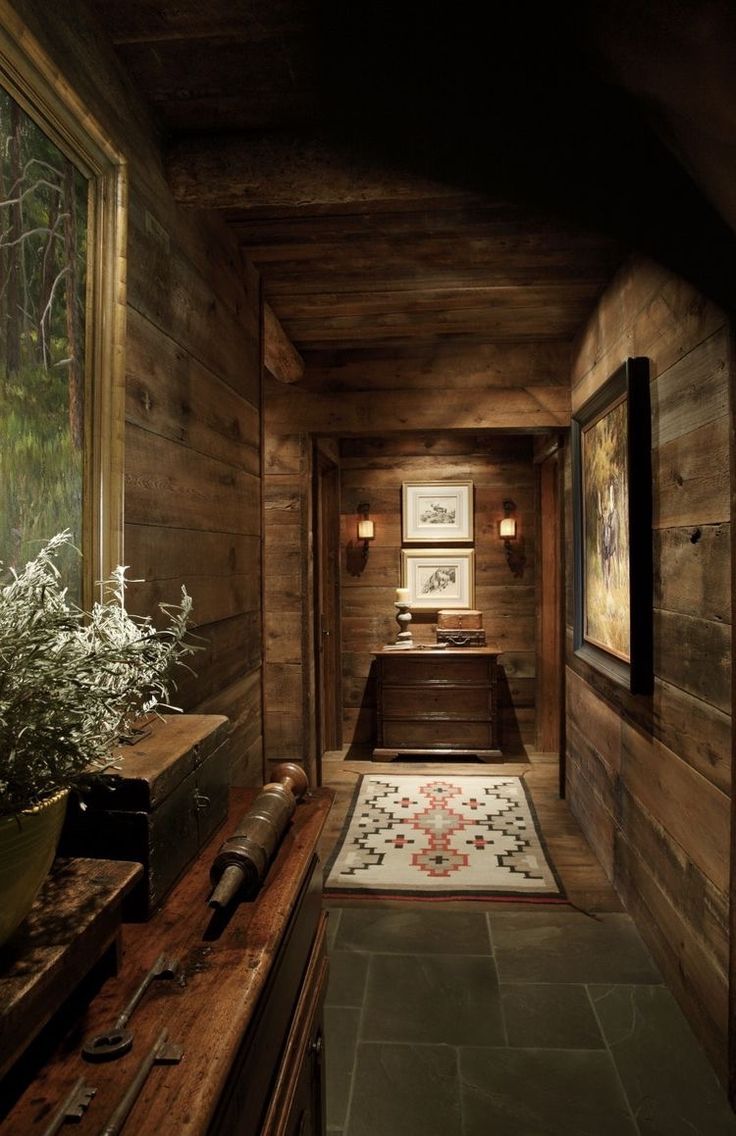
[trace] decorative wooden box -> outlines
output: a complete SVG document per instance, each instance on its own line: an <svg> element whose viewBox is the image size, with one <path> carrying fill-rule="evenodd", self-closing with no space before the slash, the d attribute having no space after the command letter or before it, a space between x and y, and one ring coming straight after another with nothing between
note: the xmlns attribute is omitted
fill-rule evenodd
<svg viewBox="0 0 736 1136"><path fill-rule="evenodd" d="M480 610L464 609L442 609L437 612L437 628L456 630L481 629L483 624L483 615Z"/></svg>
<svg viewBox="0 0 736 1136"><path fill-rule="evenodd" d="M228 752L223 743L227 728L227 718L215 715L171 715L151 721L151 733L133 746L120 747L114 754L118 767L99 779L82 804L76 799L70 803L60 851L65 855L88 856L103 859L137 861L143 865L143 876L126 903L126 913L129 918L146 919L158 907L197 852L223 822L227 813L229 781Z"/></svg>

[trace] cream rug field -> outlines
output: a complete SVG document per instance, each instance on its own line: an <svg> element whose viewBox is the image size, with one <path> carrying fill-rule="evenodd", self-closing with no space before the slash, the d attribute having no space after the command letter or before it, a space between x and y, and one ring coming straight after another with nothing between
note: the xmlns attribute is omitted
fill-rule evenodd
<svg viewBox="0 0 736 1136"><path fill-rule="evenodd" d="M556 873L544 849L526 787L520 777L480 775L463 776L396 774L364 775L360 781L340 839L326 871L325 892L328 898L355 897L442 899L505 899L564 903L564 894Z"/></svg>

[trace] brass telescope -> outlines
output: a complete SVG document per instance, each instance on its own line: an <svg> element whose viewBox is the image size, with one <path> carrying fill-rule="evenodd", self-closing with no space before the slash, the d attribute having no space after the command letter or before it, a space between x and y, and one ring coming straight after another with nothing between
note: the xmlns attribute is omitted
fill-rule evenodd
<svg viewBox="0 0 736 1136"><path fill-rule="evenodd" d="M274 780L264 785L250 808L242 817L235 832L223 843L211 867L210 875L214 888L208 904L215 909L225 909L239 894L245 897L253 896L265 877L270 862L291 819L297 803L309 788L307 777L301 766L290 762L283 762L273 768Z"/></svg>

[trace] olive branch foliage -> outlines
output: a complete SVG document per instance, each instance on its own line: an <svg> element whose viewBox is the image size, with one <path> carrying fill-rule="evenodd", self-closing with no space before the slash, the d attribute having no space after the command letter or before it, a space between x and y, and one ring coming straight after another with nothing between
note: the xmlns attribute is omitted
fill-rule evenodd
<svg viewBox="0 0 736 1136"><path fill-rule="evenodd" d="M118 566L104 585L102 601L96 602L89 614L69 601L54 559L72 542L68 530L54 536L22 570L9 569L9 580L0 587L0 816L13 814L62 789L81 784L113 764L112 747L122 738L138 714L166 709L173 684L170 668L198 649L186 636L192 602L184 587L179 605L160 604L169 625L157 630L150 617L131 616L125 609L126 567Z"/></svg>

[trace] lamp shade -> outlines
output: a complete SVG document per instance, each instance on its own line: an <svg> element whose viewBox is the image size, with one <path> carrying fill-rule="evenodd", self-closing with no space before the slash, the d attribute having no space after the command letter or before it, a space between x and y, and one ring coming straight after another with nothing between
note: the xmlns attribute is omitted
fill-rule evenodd
<svg viewBox="0 0 736 1136"><path fill-rule="evenodd" d="M513 517L504 517L499 524L499 534L502 539L514 539L516 536L516 519Z"/></svg>
<svg viewBox="0 0 736 1136"><path fill-rule="evenodd" d="M365 540L370 540L374 538L374 522L370 519L364 519L359 519L357 529L358 539Z"/></svg>

